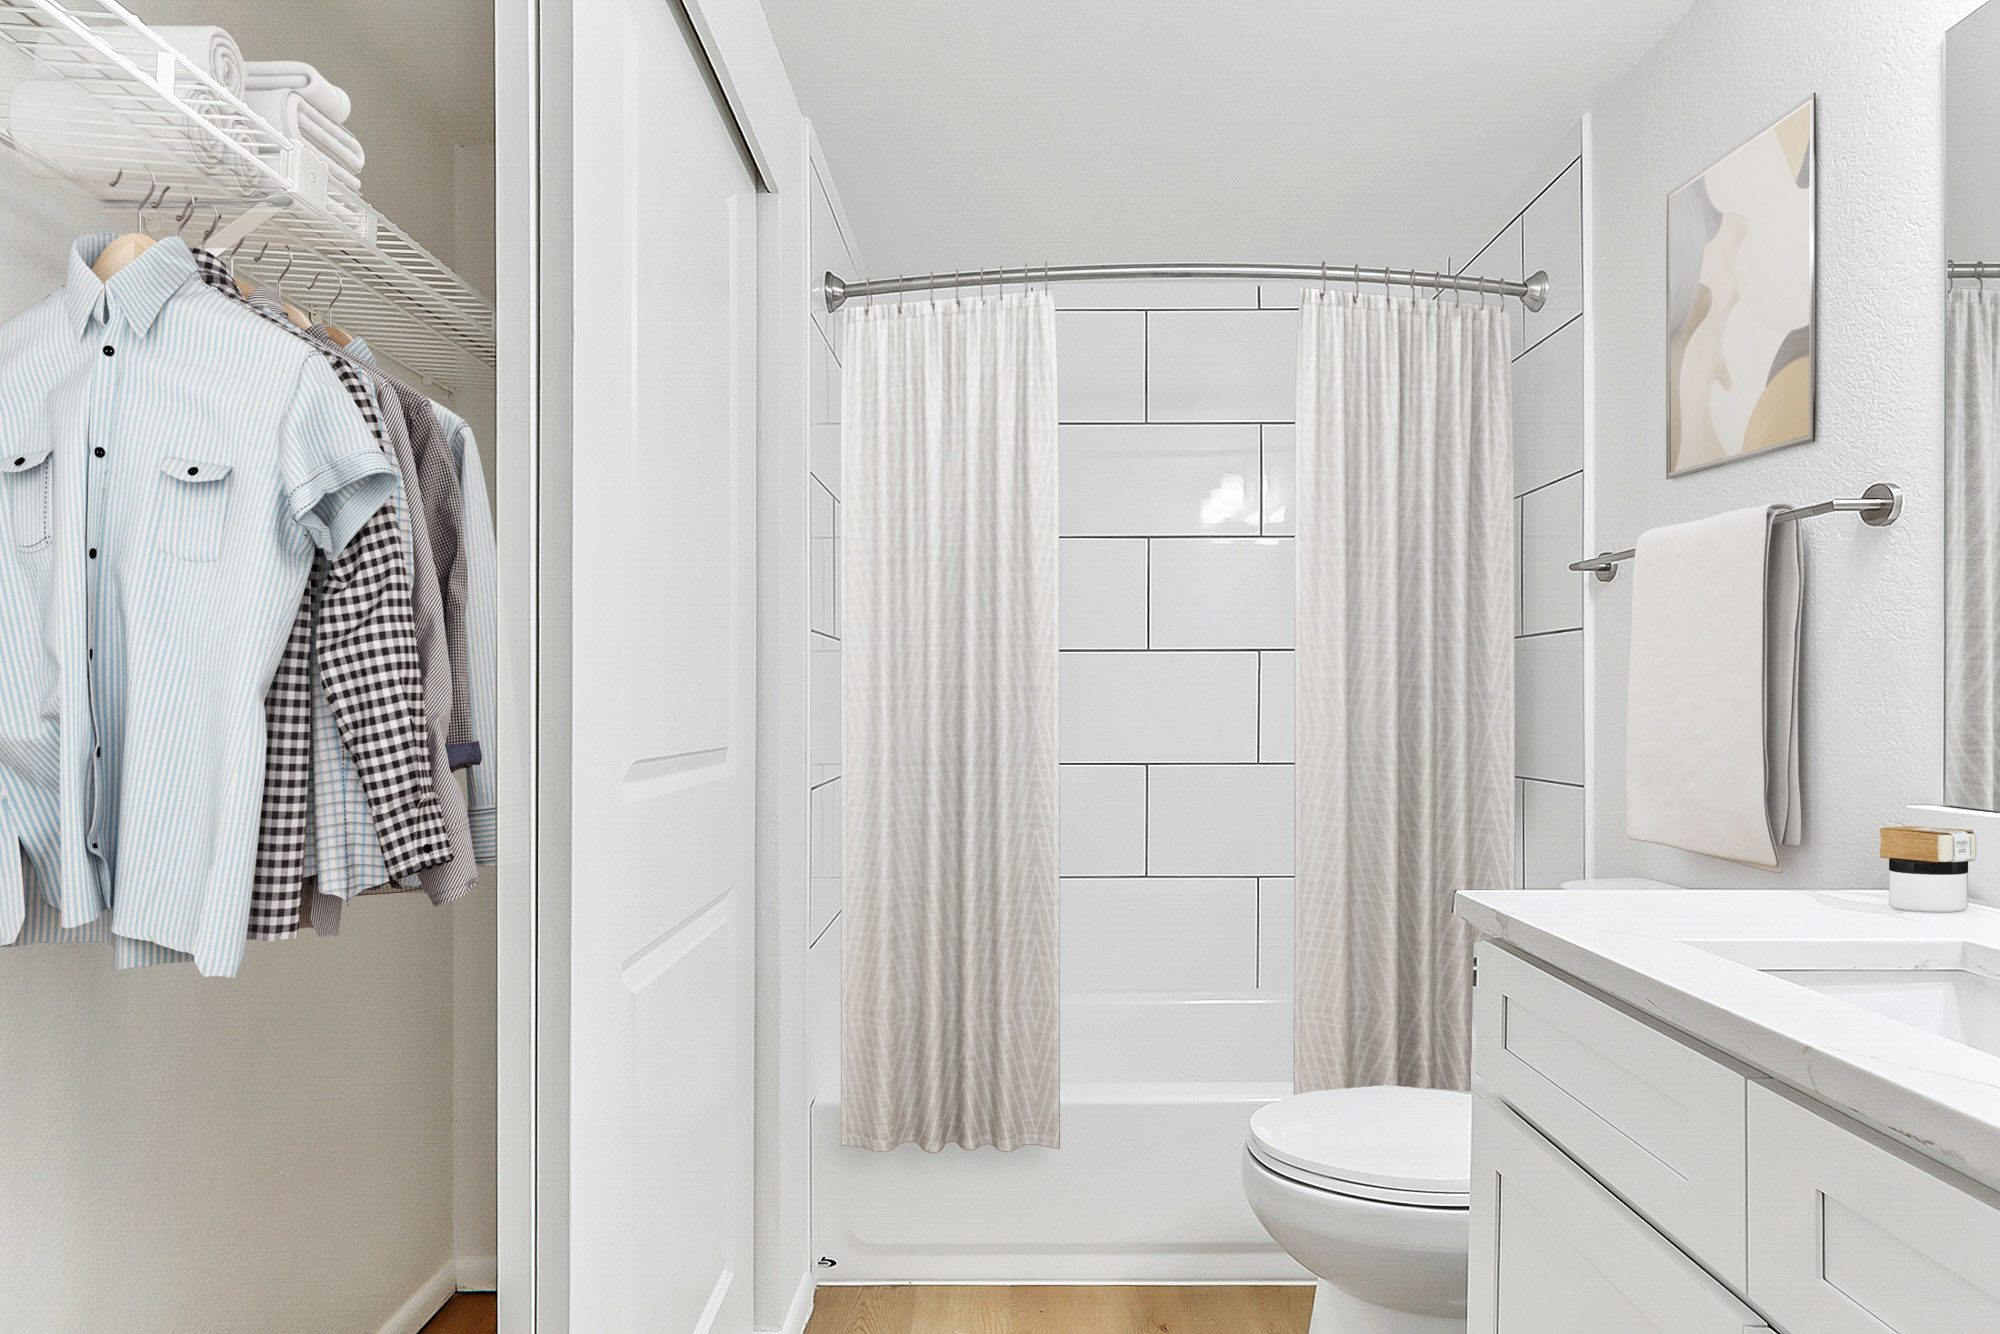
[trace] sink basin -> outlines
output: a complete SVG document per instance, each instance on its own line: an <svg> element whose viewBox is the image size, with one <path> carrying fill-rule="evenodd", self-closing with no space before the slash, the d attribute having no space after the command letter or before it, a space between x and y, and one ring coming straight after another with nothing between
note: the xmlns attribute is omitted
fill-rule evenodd
<svg viewBox="0 0 2000 1334"><path fill-rule="evenodd" d="M1855 969L1763 969L1767 974L1937 1035L2000 1056L2000 979L1967 969L1859 968Z"/></svg>
<svg viewBox="0 0 2000 1334"><path fill-rule="evenodd" d="M1970 941L1842 941L1705 942L1698 947L1778 979L1980 1051L2000 1056L2000 951Z"/></svg>

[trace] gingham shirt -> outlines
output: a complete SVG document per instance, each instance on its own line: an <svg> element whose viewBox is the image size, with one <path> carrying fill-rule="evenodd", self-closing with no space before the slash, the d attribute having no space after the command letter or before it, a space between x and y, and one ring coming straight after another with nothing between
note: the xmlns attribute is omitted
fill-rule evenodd
<svg viewBox="0 0 2000 1334"><path fill-rule="evenodd" d="M407 543L392 496L333 562L319 562L265 705L269 741L258 864L249 931L252 939L285 939L299 932L315 754L341 751L387 878L409 876L450 859L450 835L432 781L416 634L411 608ZM325 356L383 450L390 446L373 393L353 361L308 339ZM223 261L203 250L195 255L203 281L235 300L243 300ZM292 336L302 336L268 292L244 303ZM327 735L315 740L315 706L328 717Z"/></svg>
<svg viewBox="0 0 2000 1334"><path fill-rule="evenodd" d="M104 284L89 269L112 235L85 236L72 248L66 287L0 328L0 819L0 844L17 839L63 929L87 928L108 912L115 936L189 954L205 975L233 975L245 947L264 778L265 702L318 550L337 555L393 490L395 475L323 356L199 282L193 259L177 237L159 241ZM0 941L18 936L26 908L0 856Z"/></svg>
<svg viewBox="0 0 2000 1334"><path fill-rule="evenodd" d="M467 422L433 400L428 406L449 445L463 506L463 557L467 578L465 609L466 665L474 766L468 772L469 801L468 816L474 862L489 866L497 860L497 547L478 446ZM390 892L386 873L349 766L338 750L323 744L332 724L316 699L313 798L314 858L320 892L312 899L311 924L320 935L338 935L343 900L359 891ZM373 358L363 339L354 338L344 350L348 357L373 366ZM468 747L455 745L448 747L453 766L463 768Z"/></svg>
<svg viewBox="0 0 2000 1334"><path fill-rule="evenodd" d="M452 771L449 741L453 711L453 664L429 518L435 509L425 489L430 474L417 463L420 457L449 460L449 449L427 398L373 367L371 358L367 368L409 495L413 606L429 736L431 775L451 841L451 859L421 872L421 887L435 904L449 903L475 887L477 872L463 791ZM372 845L375 834L368 821L358 818L351 777L343 772L340 754L316 748L313 795L317 889L313 918L316 929L324 931L339 918L333 903L364 892L392 892L405 887L383 872ZM365 346L355 339L344 354L354 359L369 359Z"/></svg>

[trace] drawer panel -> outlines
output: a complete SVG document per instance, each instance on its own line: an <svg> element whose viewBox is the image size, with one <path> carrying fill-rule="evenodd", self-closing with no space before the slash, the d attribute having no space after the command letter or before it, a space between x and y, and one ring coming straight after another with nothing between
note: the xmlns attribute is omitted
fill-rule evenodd
<svg viewBox="0 0 2000 1334"><path fill-rule="evenodd" d="M1745 1076L1666 1032L1487 942L1479 945L1475 1016L1474 1069L1479 1080L1718 1276L1742 1291L1746 1278L1744 1131Z"/></svg>
<svg viewBox="0 0 2000 1334"><path fill-rule="evenodd" d="M1468 1334L1737 1334L1768 1329L1762 1320L1507 1108L1482 1096L1474 1102L1473 1189Z"/></svg>
<svg viewBox="0 0 2000 1334"><path fill-rule="evenodd" d="M1753 1084L1749 1093L1749 1294L1780 1326L1824 1334L1915 1334L2000 1329L2000 1198L1970 1182L1956 1181L1868 1131L1836 1122L1769 1086Z"/></svg>

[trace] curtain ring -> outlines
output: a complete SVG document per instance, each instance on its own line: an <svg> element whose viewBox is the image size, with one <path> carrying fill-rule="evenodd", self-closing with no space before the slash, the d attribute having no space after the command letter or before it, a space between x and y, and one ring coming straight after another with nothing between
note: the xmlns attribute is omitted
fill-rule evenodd
<svg viewBox="0 0 2000 1334"><path fill-rule="evenodd" d="M1328 292L1328 267L1327 262L1323 260L1321 266L1322 287L1321 291L1323 300Z"/></svg>

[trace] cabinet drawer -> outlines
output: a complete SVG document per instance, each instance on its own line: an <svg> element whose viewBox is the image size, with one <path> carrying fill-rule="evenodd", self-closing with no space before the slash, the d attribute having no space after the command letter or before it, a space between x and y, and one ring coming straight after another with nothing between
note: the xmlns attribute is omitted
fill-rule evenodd
<svg viewBox="0 0 2000 1334"><path fill-rule="evenodd" d="M1482 1096L1474 1102L1473 1185L1467 1334L1734 1334L1768 1330L1764 1322L1507 1108Z"/></svg>
<svg viewBox="0 0 2000 1334"><path fill-rule="evenodd" d="M1870 1132L1835 1122L1766 1085L1752 1085L1749 1092L1749 1296L1781 1327L1820 1334L1940 1334L2000 1329L2000 1198L1969 1182L1957 1182Z"/></svg>
<svg viewBox="0 0 2000 1334"><path fill-rule="evenodd" d="M1473 1069L1479 1080L1704 1265L1739 1291L1746 1290L1744 1076L1665 1032L1487 942L1479 945Z"/></svg>

